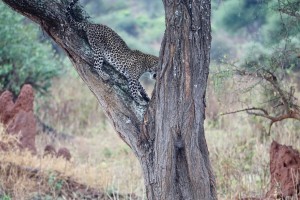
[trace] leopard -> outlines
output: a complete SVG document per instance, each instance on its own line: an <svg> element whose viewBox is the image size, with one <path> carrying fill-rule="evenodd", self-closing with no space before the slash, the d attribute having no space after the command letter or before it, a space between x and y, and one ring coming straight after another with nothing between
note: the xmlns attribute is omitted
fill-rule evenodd
<svg viewBox="0 0 300 200"><path fill-rule="evenodd" d="M89 22L85 20L79 21L75 20L72 16L72 11L79 0L72 0L68 6L67 9L66 15L72 27L76 29L84 32L87 38L89 44L93 53L94 63L93 67L98 74L103 80L109 80L109 75L103 71L103 63L106 62L113 67L124 76L127 80L129 89L133 98L137 103L141 103L139 96L140 96L148 103L150 99L138 79L146 72L150 72L151 78L156 79L156 75L159 59L157 56L152 55L144 53L138 50L131 50L125 42L114 30L107 26L103 24L96 24Z"/></svg>

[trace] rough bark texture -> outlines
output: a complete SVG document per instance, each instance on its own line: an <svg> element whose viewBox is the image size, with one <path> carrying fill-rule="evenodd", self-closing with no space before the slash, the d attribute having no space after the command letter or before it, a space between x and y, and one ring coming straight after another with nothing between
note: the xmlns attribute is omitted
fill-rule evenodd
<svg viewBox="0 0 300 200"><path fill-rule="evenodd" d="M165 0L164 3L166 14L166 30L160 53L162 60L161 68L156 87L156 105L151 107L145 118L146 120L152 122L145 135L150 135L154 143L149 155L149 163L144 168L151 172L145 177L146 181L148 197L152 199L215 199L214 179L212 174L204 132L203 124L205 116L205 93L208 74L209 58L209 52L211 39L210 26L210 1L197 0L191 1L171 1Z"/></svg>
<svg viewBox="0 0 300 200"><path fill-rule="evenodd" d="M66 52L72 61L76 70L95 95L120 137L131 147L141 164L144 175L148 200L182 200L195 200L216 199L215 183L210 164L207 146L205 140L203 124L205 116L205 93L208 73L210 44L211 40L210 27L210 0L163 0L166 12L166 30L160 54L161 62L154 94L150 103L147 107L136 104L131 97L125 79L109 66L105 65L105 72L109 74L111 78L108 82L104 82L90 68L93 62L91 50L85 39L70 27L65 15L67 5L57 1L35 0L2 0L14 9L38 23Z"/></svg>

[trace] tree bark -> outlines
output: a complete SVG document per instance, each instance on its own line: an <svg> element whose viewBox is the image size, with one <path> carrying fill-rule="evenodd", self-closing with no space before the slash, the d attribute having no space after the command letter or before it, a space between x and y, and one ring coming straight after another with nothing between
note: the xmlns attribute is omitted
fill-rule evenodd
<svg viewBox="0 0 300 200"><path fill-rule="evenodd" d="M216 199L215 190L214 177L212 173L204 133L203 125L205 117L205 95L208 73L210 45L211 45L210 11L210 1L204 0L185 1L177 0L173 1L163 0L166 14L166 30L160 53L161 63L162 63L156 86L156 105L149 106L154 113L148 112L145 119L152 119L153 122L147 131L145 135L150 135L154 134L154 144L150 151L148 160L141 163L148 163L147 166L143 166L144 174L148 175L146 179L147 194L150 199ZM148 166L152 166L150 170Z"/></svg>
<svg viewBox="0 0 300 200"><path fill-rule="evenodd" d="M97 76L97 73L90 69L93 63L92 52L86 40L70 26L65 14L68 5L58 1L36 0L2 0L7 4L20 13L37 22L50 37L63 48L69 57L78 73L95 95L119 136L129 145L140 162L144 176L147 196L149 200L197 200L216 199L215 181L209 159L209 155L205 138L203 125L205 117L205 96L207 80L209 70L211 37L210 18L211 11L210 0L163 0L166 13L166 29L160 53L160 65L153 97L148 106L139 105L131 98L126 79L106 63L104 71L110 75L110 80L105 82Z"/></svg>

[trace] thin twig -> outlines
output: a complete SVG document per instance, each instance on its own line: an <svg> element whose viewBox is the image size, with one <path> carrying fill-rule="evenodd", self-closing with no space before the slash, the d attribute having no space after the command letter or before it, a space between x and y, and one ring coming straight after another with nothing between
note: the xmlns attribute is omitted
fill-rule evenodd
<svg viewBox="0 0 300 200"><path fill-rule="evenodd" d="M265 115L268 115L268 113L265 109L261 108L253 107L251 108L247 108L243 109L230 112L226 112L219 115L222 116L230 114L233 114L241 112L249 111L254 110L262 111Z"/></svg>

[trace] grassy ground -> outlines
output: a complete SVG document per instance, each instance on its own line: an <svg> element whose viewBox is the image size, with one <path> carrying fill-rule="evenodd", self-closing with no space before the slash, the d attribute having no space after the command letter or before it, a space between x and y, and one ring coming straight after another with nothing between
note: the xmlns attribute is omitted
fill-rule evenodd
<svg viewBox="0 0 300 200"><path fill-rule="evenodd" d="M87 174L84 174L86 184L95 186L102 188L109 193L117 193L121 192L130 193L135 193L142 197L144 193L143 181L141 175L139 164L129 148L118 136L110 125L98 104L96 99L80 79L70 76L66 79L60 79L55 82L52 92L53 99L48 99L37 102L40 106L38 113L42 120L49 124L59 131L71 135L75 136L74 139L66 140L53 140L49 137L45 137L45 135L38 135L37 142L38 149L42 150L46 144L51 144L58 148L64 146L70 149L73 156L72 162L76 163L76 165L85 164L93 169Z"/></svg>
<svg viewBox="0 0 300 200"><path fill-rule="evenodd" d="M14 163L35 168L41 168L45 171L59 171L66 177L72 177L77 181L94 188L99 188L106 193L115 194L124 193L134 193L144 200L144 187L139 163L130 150L117 135L111 127L93 95L80 79L70 75L70 76L56 80L49 98L36 100L36 112L42 120L59 131L75 137L64 140L56 138L54 139L44 134L39 134L36 139L37 148L41 153L46 144L53 144L56 148L64 146L70 149L72 156L70 164L63 160L57 160L33 158L28 155L21 155L1 156L1 162ZM260 197L268 190L269 174L269 149L271 141L275 140L282 144L293 145L297 150L300 146L298 131L300 126L299 122L289 121L276 124L272 129L271 136L267 135L265 129L267 123L259 118L250 117L242 113L234 115L218 116L219 112L224 112L228 106L218 99L213 89L209 89L208 100L207 120L205 121L206 135L212 163L217 180L218 193L219 199L234 199L240 197ZM1 189L10 192L6 195L14 196L18 199L32 188L37 187L36 183L23 181L21 176L14 184L7 185L1 182ZM48 176L46 182L50 182ZM231 105L232 110L235 105Z"/></svg>

